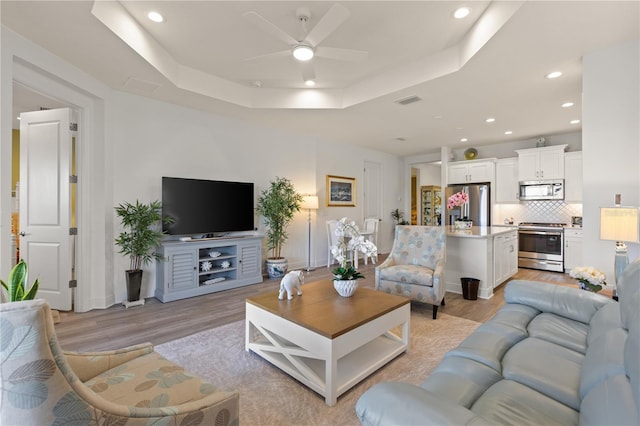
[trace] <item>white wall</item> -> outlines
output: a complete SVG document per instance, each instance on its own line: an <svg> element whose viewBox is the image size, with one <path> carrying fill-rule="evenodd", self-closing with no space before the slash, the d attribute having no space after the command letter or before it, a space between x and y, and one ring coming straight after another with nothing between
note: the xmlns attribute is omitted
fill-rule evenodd
<svg viewBox="0 0 640 426"><path fill-rule="evenodd" d="M398 157L356 147L338 147L329 142L283 132L113 90L46 51L2 27L2 43L0 85L1 92L0 111L2 141L11 141L11 95L16 63L31 69L46 80L58 82L66 87L65 97L80 94L94 101L100 107L94 107L91 100L78 106L85 115L82 120L89 130L84 136L82 151L89 158L81 157L79 178L82 183L81 201L85 220L79 222L79 234L87 240L79 254L80 267L87 271L78 279L77 310L82 311L109 306L125 299L124 271L128 261L118 253L112 241L121 228L113 207L123 201L149 201L161 198L161 176L170 176L255 182L256 195L268 186L271 179L281 176L291 179L299 193L317 193L321 201L321 209L314 214L313 265L326 265L326 244L325 219L348 216L358 221L362 220L362 193L357 193L356 208L326 208L323 203L326 174L354 176L361 185L365 160L379 162L382 166L384 211L392 211L393 199L402 193L401 164ZM10 197L11 144L3 143L0 153L0 195L3 207L0 213L0 273L5 277L9 271L10 229ZM283 251L293 268L306 266L307 257L307 213L300 211L289 229L290 238ZM144 295L153 296L156 269L149 265L146 269ZM383 235L389 227L390 216L381 229L381 251L388 250L391 240ZM27 87L34 79L26 78ZM262 224L256 220L256 224L263 230Z"/></svg>
<svg viewBox="0 0 640 426"><path fill-rule="evenodd" d="M584 55L583 63L583 176L584 188L583 213L585 222L599 224L600 214L599 207L613 206L615 193L621 193L623 205L640 206L640 41L633 42L611 47ZM613 270L615 242L599 240L599 225L584 229L584 263L605 271L609 283L613 283ZM640 257L640 245L627 243L630 261Z"/></svg>

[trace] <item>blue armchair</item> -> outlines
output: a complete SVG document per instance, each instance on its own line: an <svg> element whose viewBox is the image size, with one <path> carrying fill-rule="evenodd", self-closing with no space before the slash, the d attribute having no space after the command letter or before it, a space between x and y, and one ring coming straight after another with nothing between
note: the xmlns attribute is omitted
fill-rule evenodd
<svg viewBox="0 0 640 426"><path fill-rule="evenodd" d="M433 305L433 319L436 319L437 311L440 304L444 306L445 286L443 275L446 255L445 244L446 238L444 228L428 226L406 226L398 225L395 229L395 236L392 250L386 260L375 269L375 290L382 291L407 297L416 301Z"/></svg>

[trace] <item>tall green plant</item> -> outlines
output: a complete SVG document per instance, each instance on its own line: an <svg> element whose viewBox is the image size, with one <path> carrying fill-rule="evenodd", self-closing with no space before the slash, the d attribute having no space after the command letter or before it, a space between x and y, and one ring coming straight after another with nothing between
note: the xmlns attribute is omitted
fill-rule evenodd
<svg viewBox="0 0 640 426"><path fill-rule="evenodd" d="M27 292L26 286L28 275L28 266L24 260L20 260L18 264L14 266L10 272L8 279L8 284L1 280L0 279L0 284L4 287L7 292L9 302L28 300L34 299L39 287L39 281L37 278Z"/></svg>
<svg viewBox="0 0 640 426"><path fill-rule="evenodd" d="M286 229L289 224L293 219L295 212L300 211L300 206L303 199L302 195L296 192L294 187L290 180L276 176L275 180L270 182L270 187L262 191L257 204L257 210L260 215L264 217L265 223L268 228L267 235L267 242L268 248L273 254L272 258L281 258L282 247L288 237Z"/></svg>
<svg viewBox="0 0 640 426"><path fill-rule="evenodd" d="M143 265L161 257L154 250L159 246L164 234L159 228L159 224L164 223L173 223L172 219L167 217L163 219L161 202L157 200L147 204L140 203L137 199L135 205L127 202L122 203L115 208L117 216L121 219L121 223L124 229L115 240L116 245L120 247L119 253L130 256L130 270L139 270Z"/></svg>

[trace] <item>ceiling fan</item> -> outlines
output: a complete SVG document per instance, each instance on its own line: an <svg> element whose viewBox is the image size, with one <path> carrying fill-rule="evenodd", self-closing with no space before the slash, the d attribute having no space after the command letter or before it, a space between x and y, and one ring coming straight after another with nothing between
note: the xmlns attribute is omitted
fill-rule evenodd
<svg viewBox="0 0 640 426"><path fill-rule="evenodd" d="M263 31L282 41L288 45L289 49L248 58L246 60L253 60L271 57L282 57L292 55L300 64L303 79L307 85L315 84L315 71L311 59L316 56L335 60L356 62L366 59L368 53L364 51L332 47L318 46L322 41L332 33L344 22L348 19L350 12L343 6L336 3L329 10L309 32L306 27L311 15L309 8L298 8L295 15L300 23L300 33L297 39L254 11L246 12L243 16Z"/></svg>

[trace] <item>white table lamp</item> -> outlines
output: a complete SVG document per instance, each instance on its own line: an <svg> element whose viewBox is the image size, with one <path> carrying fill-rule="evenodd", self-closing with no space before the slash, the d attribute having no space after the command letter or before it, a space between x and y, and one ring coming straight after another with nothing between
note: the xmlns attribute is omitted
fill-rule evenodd
<svg viewBox="0 0 640 426"><path fill-rule="evenodd" d="M623 272L629 262L628 258L627 249L625 242L639 243L639 207L623 207L619 205L620 202L619 195L616 195L616 207L601 207L600 236L600 240L607 240L616 241L616 251L614 267L615 278L617 283Z"/></svg>
<svg viewBox="0 0 640 426"><path fill-rule="evenodd" d="M310 271L314 269L311 266L311 210L316 210L319 208L319 204L318 197L314 195L307 195L303 196L303 200L301 205L301 209L308 209L308 247L307 264L306 271Z"/></svg>

